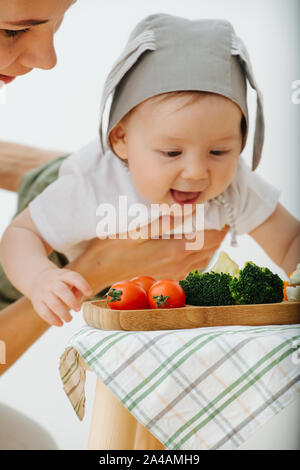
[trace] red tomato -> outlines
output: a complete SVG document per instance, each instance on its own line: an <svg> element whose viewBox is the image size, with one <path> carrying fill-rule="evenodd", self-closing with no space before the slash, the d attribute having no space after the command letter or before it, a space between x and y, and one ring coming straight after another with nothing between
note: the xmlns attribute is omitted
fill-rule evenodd
<svg viewBox="0 0 300 470"><path fill-rule="evenodd" d="M137 284L133 282L129 281L121 281L112 285L106 295L108 305L111 309L130 310L145 309L149 308L147 294L144 288Z"/></svg>
<svg viewBox="0 0 300 470"><path fill-rule="evenodd" d="M164 308L168 308L183 307L185 304L186 297L183 289L178 282L170 279L164 279L156 282L152 285L148 292L148 299L150 308L155 309Z"/></svg>
<svg viewBox="0 0 300 470"><path fill-rule="evenodd" d="M148 292L150 288L156 281L155 279L149 276L138 276L133 278L129 281L134 282L140 285L144 288L146 292Z"/></svg>

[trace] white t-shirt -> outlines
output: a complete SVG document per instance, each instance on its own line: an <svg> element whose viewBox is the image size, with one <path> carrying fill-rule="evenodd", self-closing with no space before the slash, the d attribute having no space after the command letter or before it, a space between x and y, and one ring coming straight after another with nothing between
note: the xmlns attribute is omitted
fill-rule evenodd
<svg viewBox="0 0 300 470"><path fill-rule="evenodd" d="M129 170L109 149L102 155L98 138L64 160L60 168L58 179L51 184L29 204L30 214L41 235L53 249L66 255L70 262L82 253L90 240L99 236L99 214L96 209L101 205L109 204L116 209L115 215L117 221L122 209L119 204L119 196L127 195L127 207L140 202L149 209L145 224L154 219L149 215L152 202L142 196L133 185ZM251 170L245 162L242 156L240 156L235 176L232 182L223 194L233 209L235 224L236 234L244 234L249 232L266 220L274 211L279 199L280 191ZM204 228L220 230L229 223L227 209L214 200L204 203ZM128 222L132 221L133 217L128 216ZM118 233L118 225L114 232ZM139 225L143 225L139 219Z"/></svg>

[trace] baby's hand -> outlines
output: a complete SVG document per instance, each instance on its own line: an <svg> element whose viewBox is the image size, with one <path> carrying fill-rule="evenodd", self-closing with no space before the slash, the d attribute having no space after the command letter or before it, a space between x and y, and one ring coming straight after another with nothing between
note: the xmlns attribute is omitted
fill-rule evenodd
<svg viewBox="0 0 300 470"><path fill-rule="evenodd" d="M52 325L59 326L63 325L62 319L68 322L72 320L69 310L79 311L81 307L81 301L83 297L92 295L92 289L84 278L77 272L62 268L63 269L52 267L42 272L34 284L30 295L30 299L36 312L48 323Z"/></svg>

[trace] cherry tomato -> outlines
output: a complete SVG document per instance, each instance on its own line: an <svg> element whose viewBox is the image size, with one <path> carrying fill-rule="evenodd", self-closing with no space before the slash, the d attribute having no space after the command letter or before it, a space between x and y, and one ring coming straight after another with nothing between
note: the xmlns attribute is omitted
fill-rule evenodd
<svg viewBox="0 0 300 470"><path fill-rule="evenodd" d="M146 292L148 292L150 288L156 281L155 279L149 276L138 276L133 278L129 281L134 282L140 285L144 288Z"/></svg>
<svg viewBox="0 0 300 470"><path fill-rule="evenodd" d="M106 295L107 299L107 304L111 309L130 310L146 309L149 308L147 294L144 288L137 284L133 282L129 281L119 281L111 286L109 290Z"/></svg>
<svg viewBox="0 0 300 470"><path fill-rule="evenodd" d="M165 308L172 308L181 307L185 306L185 302L186 298L185 293L183 289L177 281L169 279L164 279L156 282L151 286L148 292L148 300L150 308L154 309Z"/></svg>

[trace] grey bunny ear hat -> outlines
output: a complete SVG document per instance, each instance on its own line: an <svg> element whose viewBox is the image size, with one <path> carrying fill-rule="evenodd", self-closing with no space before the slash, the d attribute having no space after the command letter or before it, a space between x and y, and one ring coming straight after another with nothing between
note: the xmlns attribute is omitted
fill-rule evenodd
<svg viewBox="0 0 300 470"><path fill-rule="evenodd" d="M246 145L249 127L247 100L247 79L257 95L257 107L252 162L252 172L256 169L260 161L264 138L263 98L254 77L248 53L241 39L237 37L231 23L226 20L210 19L191 20L166 14L155 14L147 17L136 26L131 34L123 52L114 65L105 82L100 109L100 142L103 151L110 146L108 136L113 127L133 108L147 99L163 93L187 90L217 93L230 99L240 107L246 122L246 129L242 149ZM237 247L233 211L224 198L224 193L215 198L216 202L224 204L227 209L232 235L232 245ZM108 126L104 138L103 125L103 115L108 99L112 95Z"/></svg>
<svg viewBox="0 0 300 470"><path fill-rule="evenodd" d="M110 95L113 96L106 138L113 127L118 122L133 108L147 99L163 93L186 90L213 92L226 96L239 106L246 120L246 133L243 145L243 149L246 143L249 128L247 98L247 79L257 94L257 109L252 161L252 171L256 169L260 161L264 138L263 98L255 79L247 50L241 39L237 37L231 23L226 20L210 19L190 20L165 14L155 14L147 17L138 24L131 34L123 52L113 67L105 83L102 98L100 113L101 118L100 131L101 142L103 147L103 140L102 118L105 106ZM104 142L109 146L109 141Z"/></svg>

